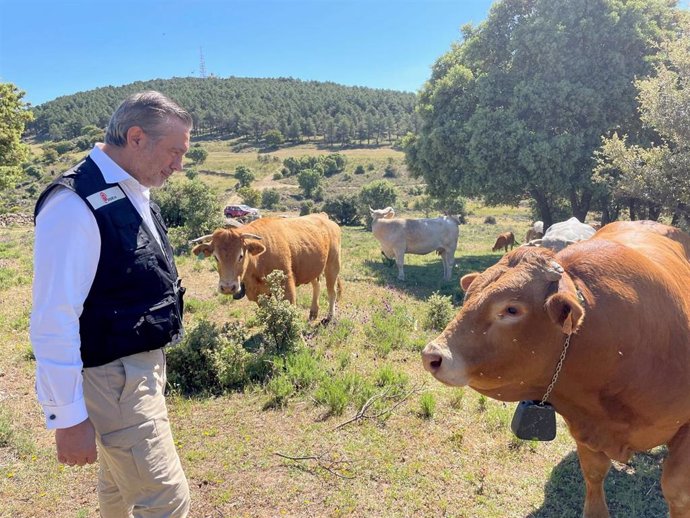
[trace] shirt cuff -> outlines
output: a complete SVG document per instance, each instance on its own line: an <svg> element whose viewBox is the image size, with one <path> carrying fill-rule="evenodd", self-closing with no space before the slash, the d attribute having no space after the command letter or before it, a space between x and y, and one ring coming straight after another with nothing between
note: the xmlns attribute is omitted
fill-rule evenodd
<svg viewBox="0 0 690 518"><path fill-rule="evenodd" d="M41 405L45 414L46 426L49 429L59 429L68 428L82 422L88 418L88 415L84 399L81 399L70 404L61 406Z"/></svg>

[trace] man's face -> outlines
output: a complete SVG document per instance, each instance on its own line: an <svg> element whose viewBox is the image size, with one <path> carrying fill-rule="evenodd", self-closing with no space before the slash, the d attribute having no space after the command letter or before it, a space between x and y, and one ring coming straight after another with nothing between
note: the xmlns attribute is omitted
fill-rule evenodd
<svg viewBox="0 0 690 518"><path fill-rule="evenodd" d="M140 139L135 150L136 154L133 161L132 170L130 174L134 177L145 187L161 187L174 171L183 169L182 161L189 148L190 136L190 130L180 121L174 120L169 122L162 137L155 139L143 132L140 133Z"/></svg>

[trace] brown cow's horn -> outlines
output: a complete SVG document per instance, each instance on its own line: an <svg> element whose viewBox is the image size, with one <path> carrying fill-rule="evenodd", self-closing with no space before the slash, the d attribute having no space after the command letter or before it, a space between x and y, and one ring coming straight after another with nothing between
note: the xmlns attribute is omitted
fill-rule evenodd
<svg viewBox="0 0 690 518"><path fill-rule="evenodd" d="M248 238L253 239L262 240L262 237L254 234L248 233L244 233L240 235L244 239Z"/></svg>
<svg viewBox="0 0 690 518"><path fill-rule="evenodd" d="M191 244L203 241L207 239L209 239L213 237L213 234L209 234L201 237L190 240L189 243Z"/></svg>
<svg viewBox="0 0 690 518"><path fill-rule="evenodd" d="M549 281L559 281L564 271L563 267L555 261L551 261L549 265L550 267L546 269L546 276Z"/></svg>

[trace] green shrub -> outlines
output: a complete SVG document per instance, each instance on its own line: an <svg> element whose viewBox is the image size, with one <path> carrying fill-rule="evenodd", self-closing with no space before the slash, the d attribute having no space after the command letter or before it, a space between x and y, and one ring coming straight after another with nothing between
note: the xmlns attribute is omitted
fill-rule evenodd
<svg viewBox="0 0 690 518"><path fill-rule="evenodd" d="M271 295L259 295L258 300L258 307L255 318L255 322L262 327L262 334L268 353L284 356L289 352L296 349L302 342L302 331L304 326L299 317L298 309L288 301L284 299L284 285L286 277L285 273L279 270L275 270L265 277Z"/></svg>
<svg viewBox="0 0 690 518"><path fill-rule="evenodd" d="M354 174L359 175L364 174L365 172L364 166L362 166L361 164L357 166L354 171Z"/></svg>
<svg viewBox="0 0 690 518"><path fill-rule="evenodd" d="M380 209L390 206L394 206L398 196L397 191L394 185L388 181L384 180L377 180L363 186L359 194L360 205L359 203L360 216L366 221L367 228L371 229L371 225L372 219L368 208Z"/></svg>
<svg viewBox="0 0 690 518"><path fill-rule="evenodd" d="M261 198L261 207L269 210L274 208L279 203L280 199L280 192L276 189L273 188L262 191Z"/></svg>
<svg viewBox="0 0 690 518"><path fill-rule="evenodd" d="M371 317L371 323L363 329L369 341L374 345L379 356L386 357L390 351L407 347L410 342L410 335L414 328L414 319L409 315L404 307L391 308L387 303L384 309L375 311Z"/></svg>
<svg viewBox="0 0 690 518"><path fill-rule="evenodd" d="M238 182L238 189L246 187L250 187L251 183L255 180L255 175L250 168L243 165L236 166L236 169L234 175Z"/></svg>
<svg viewBox="0 0 690 518"><path fill-rule="evenodd" d="M325 378L315 392L314 398L318 403L326 406L329 415L336 416L342 415L348 403L348 396L345 384L341 379Z"/></svg>
<svg viewBox="0 0 690 518"><path fill-rule="evenodd" d="M429 330L442 331L455 315L455 311L452 304L452 296L441 296L438 292L434 292L427 301L426 315L424 323L424 328Z"/></svg>
<svg viewBox="0 0 690 518"><path fill-rule="evenodd" d="M242 198L243 203L253 207L259 206L261 201L261 192L257 190L250 187L241 187L238 191L239 196Z"/></svg>
<svg viewBox="0 0 690 518"><path fill-rule="evenodd" d="M311 200L304 200L300 205L300 216L302 216L310 214L316 212L316 207L313 201Z"/></svg>
<svg viewBox="0 0 690 518"><path fill-rule="evenodd" d="M420 396L419 401L420 411L419 409L419 414L422 418L427 419L431 419L434 414L436 406L436 399L432 393L426 392Z"/></svg>
<svg viewBox="0 0 690 518"><path fill-rule="evenodd" d="M286 406L289 398L294 392L293 384L286 374L281 374L270 379L265 387L265 391L269 395L269 399L264 406L264 408L282 408Z"/></svg>
<svg viewBox="0 0 690 518"><path fill-rule="evenodd" d="M376 372L375 379L375 383L378 387L387 388L392 388L388 395L391 396L403 394L409 381L409 376L403 372L394 370L391 365L385 365Z"/></svg>
<svg viewBox="0 0 690 518"><path fill-rule="evenodd" d="M196 165L200 165L204 163L208 157L208 151L203 148L199 145L195 143L195 146L188 150L185 157L192 161L192 163Z"/></svg>
<svg viewBox="0 0 690 518"><path fill-rule="evenodd" d="M243 348L243 344L248 335L242 323L226 324L222 329L207 320L201 319L195 328L189 331L181 343L169 348L167 355L168 379L170 386L184 394L219 394L227 390L243 388L248 382L259 379L257 370L248 368L256 362L263 363L263 358L257 358L262 353L251 353Z"/></svg>
<svg viewBox="0 0 690 518"><path fill-rule="evenodd" d="M359 224L359 220L357 207L358 201L356 196L338 195L336 198L325 201L322 210L328 214L330 218L337 222L340 225L346 226Z"/></svg>
<svg viewBox="0 0 690 518"><path fill-rule="evenodd" d="M324 372L321 366L323 361L319 361L309 349L303 348L298 351L287 356L284 363L284 368L285 374L291 381L295 389L299 391L310 387L324 376Z"/></svg>

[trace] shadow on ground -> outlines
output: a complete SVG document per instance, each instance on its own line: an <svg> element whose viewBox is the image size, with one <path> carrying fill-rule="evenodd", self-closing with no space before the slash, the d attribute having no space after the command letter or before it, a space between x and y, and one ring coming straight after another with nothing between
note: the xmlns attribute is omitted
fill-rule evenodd
<svg viewBox="0 0 690 518"><path fill-rule="evenodd" d="M661 465L666 453L665 448L660 448L650 453L642 453L635 455L629 464L625 465L618 464L612 468L605 482L605 490L611 518L662 518L668 516L668 509L660 489ZM580 518L584 502L584 482L580 469L577 454L573 452L564 458L554 469L545 487L545 498L541 507L525 517L527 518Z"/></svg>
<svg viewBox="0 0 690 518"><path fill-rule="evenodd" d="M377 284L383 286L390 286L420 300L426 300L435 292L448 296L452 296L454 305L460 305L465 294L459 286L459 279L467 273L483 271L494 264L500 259L500 255L490 254L486 255L464 256L456 258L451 280L443 281L443 267L440 257L424 265L404 265L405 281L397 280L398 269L394 262L386 261L383 256L378 260L365 260L364 267L375 279Z"/></svg>

